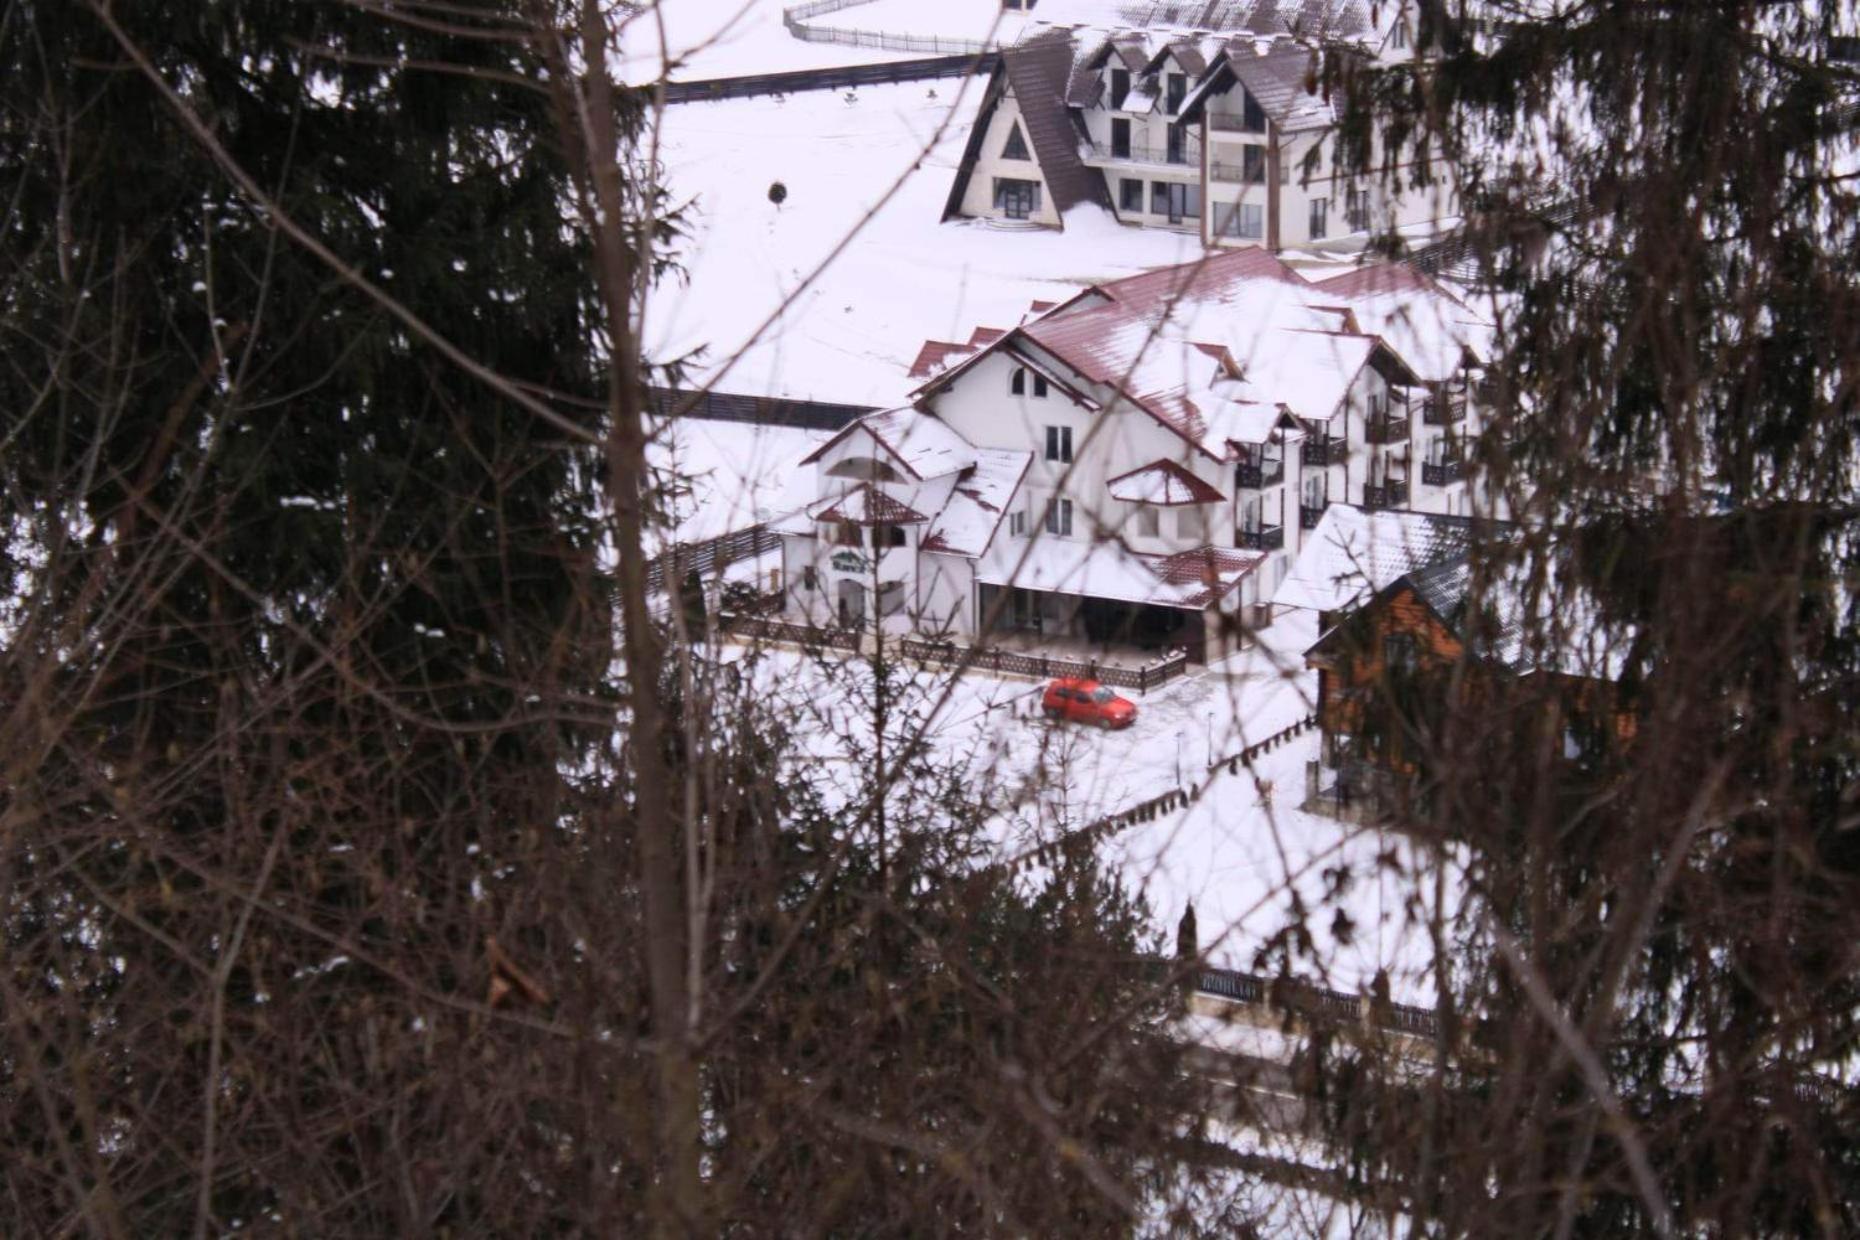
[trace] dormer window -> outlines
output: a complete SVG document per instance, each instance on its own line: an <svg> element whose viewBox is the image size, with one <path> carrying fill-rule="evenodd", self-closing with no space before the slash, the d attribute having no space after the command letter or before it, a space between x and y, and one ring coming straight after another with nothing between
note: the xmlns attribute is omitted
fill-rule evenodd
<svg viewBox="0 0 1860 1240"><path fill-rule="evenodd" d="M1243 126L1246 131L1262 133L1266 131L1266 118L1263 110L1251 94L1243 91Z"/></svg>
<svg viewBox="0 0 1860 1240"><path fill-rule="evenodd" d="M1011 160L1028 161L1031 157L1018 121L1011 123L1010 131L1002 152L1002 158Z"/></svg>
<svg viewBox="0 0 1860 1240"><path fill-rule="evenodd" d="M1179 113L1186 94L1187 80L1185 75L1177 73L1167 74L1166 85L1166 100L1165 109L1166 115L1174 116Z"/></svg>
<svg viewBox="0 0 1860 1240"><path fill-rule="evenodd" d="M1112 68L1111 73L1110 100L1109 107L1114 110L1122 108L1129 94L1131 86L1131 77L1127 68Z"/></svg>

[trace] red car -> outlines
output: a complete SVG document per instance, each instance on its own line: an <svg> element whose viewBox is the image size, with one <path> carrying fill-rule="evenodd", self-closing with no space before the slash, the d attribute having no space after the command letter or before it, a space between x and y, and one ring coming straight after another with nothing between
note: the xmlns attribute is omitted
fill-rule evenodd
<svg viewBox="0 0 1860 1240"><path fill-rule="evenodd" d="M1132 725L1137 715L1137 706L1093 679L1057 679L1048 684L1043 696L1043 710L1049 719L1065 719L1086 723L1094 723L1106 729L1123 729Z"/></svg>

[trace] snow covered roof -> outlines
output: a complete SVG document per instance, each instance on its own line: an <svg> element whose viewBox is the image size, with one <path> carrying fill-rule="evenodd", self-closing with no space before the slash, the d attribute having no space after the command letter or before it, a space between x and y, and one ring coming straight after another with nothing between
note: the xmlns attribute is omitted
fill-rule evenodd
<svg viewBox="0 0 1860 1240"><path fill-rule="evenodd" d="M974 557L985 551L1032 460L1032 453L985 448L976 450L976 464L959 476L946 504L924 537L921 550Z"/></svg>
<svg viewBox="0 0 1860 1240"><path fill-rule="evenodd" d="M1132 30L1234 33L1244 32L1261 35L1297 34L1310 37L1363 38L1374 30L1366 0L1044 0L1036 15L1043 22Z"/></svg>
<svg viewBox="0 0 1860 1240"><path fill-rule="evenodd" d="M1240 83L1280 131L1293 132L1329 128L1337 123L1338 115L1331 99L1318 86L1316 53L1304 45L1284 39L1265 43L1251 38L1232 39L1218 55L1185 100L1180 114L1184 124L1198 119L1207 101Z"/></svg>
<svg viewBox="0 0 1860 1240"><path fill-rule="evenodd" d="M814 464L829 450L851 435L863 431L869 434L916 478L931 478L968 468L976 462L975 449L938 417L908 406L872 413L856 419L801 460L801 464Z"/></svg>
<svg viewBox="0 0 1860 1240"><path fill-rule="evenodd" d="M877 485L868 482L859 484L843 494L820 501L810 513L816 522L842 522L861 525L894 524L915 524L929 521L928 517L890 495Z"/></svg>
<svg viewBox="0 0 1860 1240"><path fill-rule="evenodd" d="M1110 205L1104 175L1084 164L1079 151L1081 134L1066 103L1077 52L1070 31L1047 29L1001 51L1001 69L1018 103L1025 129L1055 209L1061 215L1080 203L1092 203L1108 209ZM985 132L990 118L986 110L976 121L976 132Z"/></svg>
<svg viewBox="0 0 1860 1240"><path fill-rule="evenodd" d="M1108 480L1108 487L1113 498L1125 502L1172 506L1220 502L1224 497L1221 492L1175 461L1161 459Z"/></svg>
<svg viewBox="0 0 1860 1240"><path fill-rule="evenodd" d="M1397 580L1421 569L1462 557L1470 541L1474 525L1472 518L1418 512L1370 510L1344 504L1332 504L1305 539L1291 570L1272 597L1276 605L1310 608L1321 612L1341 612L1361 604Z"/></svg>
<svg viewBox="0 0 1860 1240"><path fill-rule="evenodd" d="M1445 286L1407 264L1377 262L1316 281L1315 286L1347 307L1360 330L1381 336L1424 382L1441 382L1453 377L1470 357L1476 364L1491 353L1492 325Z"/></svg>
<svg viewBox="0 0 1860 1240"><path fill-rule="evenodd" d="M1226 595L1267 558L1263 555L1210 547L1169 556L1144 555L1130 550L1116 540L1097 539L1086 541L1039 537L1029 544L1023 557L1002 557L998 563L978 566L976 581L1039 591L1071 593L1128 602L1200 610Z"/></svg>

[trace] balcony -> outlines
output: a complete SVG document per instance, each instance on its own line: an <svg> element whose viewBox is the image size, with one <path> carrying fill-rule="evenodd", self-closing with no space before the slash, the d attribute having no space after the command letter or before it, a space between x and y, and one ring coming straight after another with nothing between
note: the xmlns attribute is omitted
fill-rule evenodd
<svg viewBox="0 0 1860 1240"><path fill-rule="evenodd" d="M1309 506L1301 504L1300 511L1300 525L1302 529L1307 530L1316 529L1328 505Z"/></svg>
<svg viewBox="0 0 1860 1240"><path fill-rule="evenodd" d="M1405 507L1409 502L1410 490L1409 483L1405 480L1388 482L1382 485L1364 485L1362 506L1367 509L1389 509Z"/></svg>
<svg viewBox="0 0 1860 1240"><path fill-rule="evenodd" d="M1424 462L1422 466L1422 480L1424 484L1432 486L1445 486L1462 481L1466 474L1466 462L1459 460L1446 460L1439 462Z"/></svg>
<svg viewBox="0 0 1860 1240"><path fill-rule="evenodd" d="M1368 418L1365 437L1369 444L1383 444L1404 443L1409 439L1411 426L1409 418L1404 416L1385 415Z"/></svg>
<svg viewBox="0 0 1860 1240"><path fill-rule="evenodd" d="M1265 184L1265 171L1263 163L1249 169L1245 165L1221 161L1211 161L1209 174L1210 180L1218 182L1244 184Z"/></svg>
<svg viewBox="0 0 1860 1240"><path fill-rule="evenodd" d="M1339 436L1306 438L1302 447L1301 461L1304 466L1319 467L1344 463L1347 455L1347 441Z"/></svg>
<svg viewBox="0 0 1860 1240"><path fill-rule="evenodd" d="M1250 124L1245 116L1239 115L1208 112L1207 118L1210 129L1217 132L1229 133L1264 134L1263 116L1254 119Z"/></svg>
<svg viewBox="0 0 1860 1240"><path fill-rule="evenodd" d="M1467 399L1463 392L1444 397L1431 397L1423 402L1423 424L1434 426L1444 426L1456 424L1465 420L1467 413Z"/></svg>
<svg viewBox="0 0 1860 1240"><path fill-rule="evenodd" d="M1277 551L1284 547L1284 531L1282 526L1265 526L1257 529L1240 529L1236 531L1236 540L1239 547L1243 549L1262 551Z"/></svg>
<svg viewBox="0 0 1860 1240"><path fill-rule="evenodd" d="M1236 468L1236 486L1240 488L1258 489L1280 483L1284 478L1284 459L1270 459L1258 463L1242 461Z"/></svg>
<svg viewBox="0 0 1860 1240"><path fill-rule="evenodd" d="M1191 168L1199 168L1201 156L1199 143L1185 140L1180 148L1172 151L1166 146L1156 146L1135 142L1124 145L1096 142L1088 143L1087 162L1130 164Z"/></svg>

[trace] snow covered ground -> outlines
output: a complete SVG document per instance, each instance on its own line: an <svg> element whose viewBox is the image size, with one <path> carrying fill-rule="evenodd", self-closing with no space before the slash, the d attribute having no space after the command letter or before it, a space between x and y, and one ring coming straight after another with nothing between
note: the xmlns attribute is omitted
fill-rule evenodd
<svg viewBox="0 0 1860 1240"><path fill-rule="evenodd" d="M679 417L658 423L647 454L650 464L668 480L675 524L669 533L669 542L691 543L740 530L798 509L813 498L811 471L798 468L800 459L831 435L827 432L790 427Z"/></svg>
<svg viewBox="0 0 1860 1240"><path fill-rule="evenodd" d="M1191 260L1200 254L1195 235L1121 226L1093 208L1075 210L1064 232L990 221L941 221L954 173L982 95L982 81L939 79L837 92L682 104L666 109L663 157L673 199L690 202L689 235L680 247L685 276L655 291L645 336L659 358L703 348L695 379L716 379L718 390L872 405L896 404L914 385L906 371L925 339L965 340L976 325L1013 326L1034 300L1059 300L1086 283ZM778 180L788 189L782 206L770 203L768 190Z"/></svg>
<svg viewBox="0 0 1860 1240"><path fill-rule="evenodd" d="M799 0L666 0L641 4L622 29L616 70L625 82L646 83L667 75L672 81L691 81L733 76L873 63L911 58L912 54L802 41L793 37L783 23L782 8ZM847 10L830 17L843 18L858 10Z"/></svg>
<svg viewBox="0 0 1860 1240"><path fill-rule="evenodd" d="M1190 900L1196 907L1200 944L1216 966L1272 972L1259 953L1301 910L1305 927L1290 960L1297 975L1349 991L1369 990L1382 973L1396 1001L1432 1004L1431 949L1424 922L1416 918L1432 888L1430 858L1404 838L1302 811L1305 762L1317 755L1314 730L1281 745L1234 774L1207 764L1272 735L1310 713L1315 685L1300 656L1316 635L1310 612L1280 618L1255 648L1146 695L1133 695L1142 713L1132 730L1113 733L1047 722L1039 714L1036 683L925 669L913 675L917 701L934 705L924 736L940 753L967 764L976 801L996 807L1002 858L1025 858L1037 844L1174 789L1195 797L1187 807L1116 831L1101 842L1100 855L1146 896L1159 930L1168 934ZM845 771L871 752L855 720L867 673L857 661L817 663L797 652L775 648L768 656L765 673L803 685L804 745L829 786L846 786Z"/></svg>

